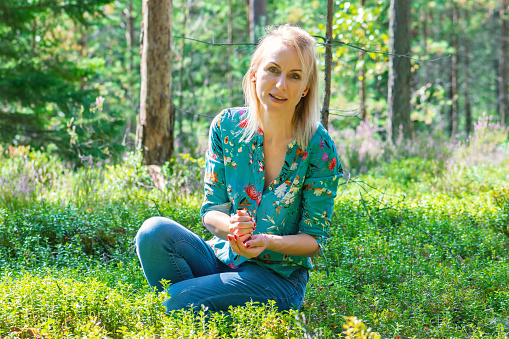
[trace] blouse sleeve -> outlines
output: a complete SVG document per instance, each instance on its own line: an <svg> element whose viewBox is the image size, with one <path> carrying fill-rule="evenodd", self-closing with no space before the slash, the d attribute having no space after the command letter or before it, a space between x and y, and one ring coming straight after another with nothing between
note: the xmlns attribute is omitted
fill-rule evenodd
<svg viewBox="0 0 509 339"><path fill-rule="evenodd" d="M314 237L322 249L325 246L328 235L333 210L334 200L336 196L339 180L343 175L342 167L338 157L336 148L331 138L326 133L321 139L319 144L312 146L313 150L310 155L310 164L306 178L303 185L302 212L302 216L299 225L299 233L305 233Z"/></svg>
<svg viewBox="0 0 509 339"><path fill-rule="evenodd" d="M209 133L209 146L205 154L205 174L204 187L205 193L203 202L200 213L202 218L204 217L206 213L213 210L217 210L229 214L231 208L231 204L228 198L227 189L225 182L225 169L223 153L223 147L221 133L221 124L223 119L224 111L217 116L216 116L212 122Z"/></svg>

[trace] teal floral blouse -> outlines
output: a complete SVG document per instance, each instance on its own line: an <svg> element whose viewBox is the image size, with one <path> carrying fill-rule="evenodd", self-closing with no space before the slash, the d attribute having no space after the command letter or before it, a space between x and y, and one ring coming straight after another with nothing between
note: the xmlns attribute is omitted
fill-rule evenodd
<svg viewBox="0 0 509 339"><path fill-rule="evenodd" d="M334 143L321 124L312 137L306 150L300 149L295 140L288 145L284 163L280 175L264 190L264 168L263 131L259 128L257 135L249 141L241 141L243 130L246 126L246 108L224 109L211 123L209 147L206 153L205 196L201 211L202 219L208 211L218 210L230 215L239 209L247 209L257 224L255 233L264 233L278 235L288 235L306 233L314 237L322 249L325 244L329 227L339 180L343 173ZM214 237L209 243L219 260L233 268L248 260L253 261L276 272L285 277L289 277L291 273L300 267L312 268L311 259L307 257L293 256L266 250L257 257L249 259L233 252L227 240Z"/></svg>

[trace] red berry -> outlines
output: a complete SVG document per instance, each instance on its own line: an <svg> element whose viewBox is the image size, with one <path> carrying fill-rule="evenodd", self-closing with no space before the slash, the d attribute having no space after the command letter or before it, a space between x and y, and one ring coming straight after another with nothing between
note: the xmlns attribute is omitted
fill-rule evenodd
<svg viewBox="0 0 509 339"><path fill-rule="evenodd" d="M321 286L320 285L319 290L323 290L323 287Z"/></svg>
<svg viewBox="0 0 509 339"><path fill-rule="evenodd" d="M426 331L428 331L428 328L426 327L423 329Z"/></svg>

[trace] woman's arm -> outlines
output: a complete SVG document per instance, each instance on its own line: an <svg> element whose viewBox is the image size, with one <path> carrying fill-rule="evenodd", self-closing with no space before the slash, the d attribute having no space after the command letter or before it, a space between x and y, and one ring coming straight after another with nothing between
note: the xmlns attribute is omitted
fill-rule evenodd
<svg viewBox="0 0 509 339"><path fill-rule="evenodd" d="M212 233L219 238L226 240L228 235L237 235L242 242L250 238L256 227L256 226L248 212L241 210L237 211L237 213L230 216L225 213L220 211L213 210L208 212L204 215L203 222L204 226Z"/></svg>

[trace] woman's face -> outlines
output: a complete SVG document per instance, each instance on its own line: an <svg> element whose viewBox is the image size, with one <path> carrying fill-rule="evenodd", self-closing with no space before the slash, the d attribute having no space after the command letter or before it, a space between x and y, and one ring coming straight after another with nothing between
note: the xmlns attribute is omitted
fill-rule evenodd
<svg viewBox="0 0 509 339"><path fill-rule="evenodd" d="M264 55L254 76L257 97L261 105L262 113L275 114L284 114L292 117L295 111L296 106L302 98L308 92L307 83L307 79L304 79L304 71L299 57L297 51L293 48L286 45L275 39L269 45L265 47Z"/></svg>

